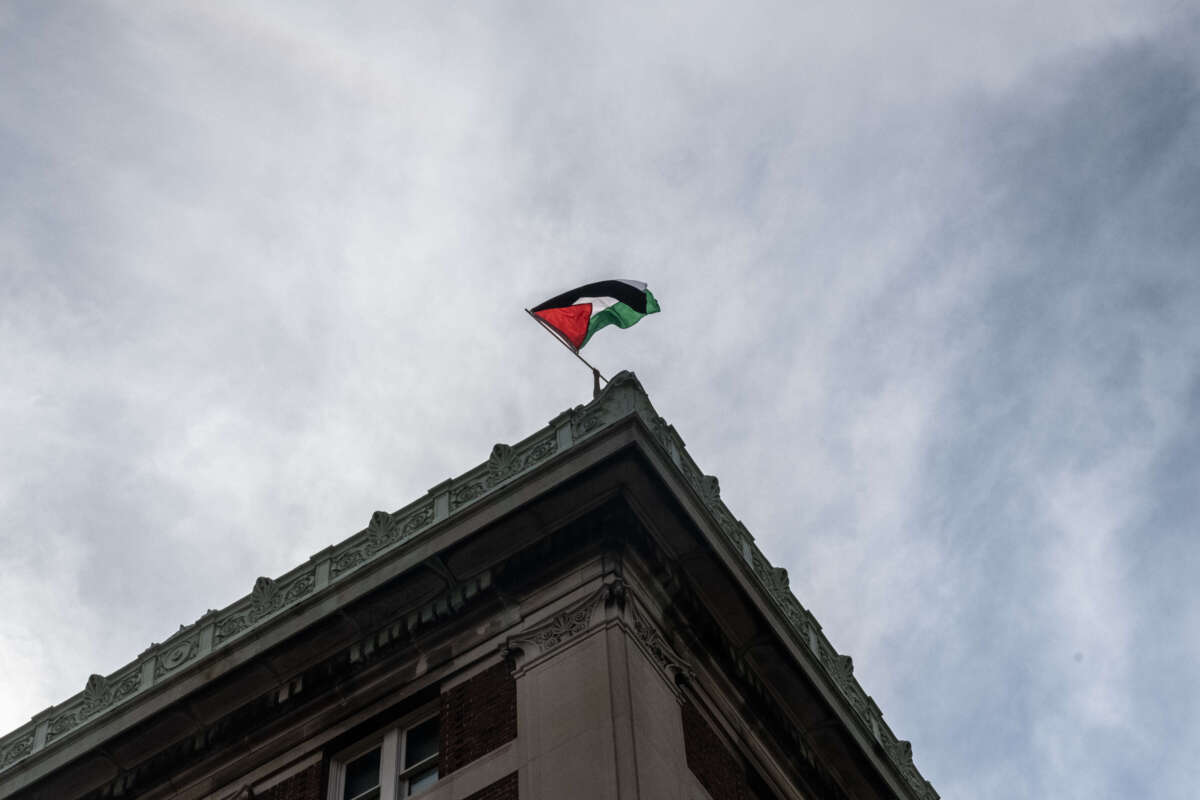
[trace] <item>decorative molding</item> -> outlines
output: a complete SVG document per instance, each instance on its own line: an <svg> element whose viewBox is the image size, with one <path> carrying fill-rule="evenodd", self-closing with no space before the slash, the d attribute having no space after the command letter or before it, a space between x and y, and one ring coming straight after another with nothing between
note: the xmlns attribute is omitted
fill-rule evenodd
<svg viewBox="0 0 1200 800"><path fill-rule="evenodd" d="M628 603L634 634L655 663L670 677L673 691L677 691L677 687L695 681L695 672L675 651L667 642L657 627L644 612L640 610L638 601Z"/></svg>
<svg viewBox="0 0 1200 800"><path fill-rule="evenodd" d="M199 649L200 643L198 634L179 639L175 642L164 645L157 655L154 672L154 677L157 681L169 673L174 671L197 656Z"/></svg>
<svg viewBox="0 0 1200 800"><path fill-rule="evenodd" d="M74 729L79 723L79 718L78 713L74 711L70 711L59 715L51 719L48 725L47 732L47 742L52 741Z"/></svg>
<svg viewBox="0 0 1200 800"><path fill-rule="evenodd" d="M330 576L334 578L371 560L380 552L409 538L433 523L435 516L435 504L431 500L405 516L382 511L375 511L367 527L361 535L337 548L330 561Z"/></svg>
<svg viewBox="0 0 1200 800"><path fill-rule="evenodd" d="M400 536L401 540L406 539L417 532L430 525L434 521L435 515L434 503L429 503L416 511L407 517L400 526Z"/></svg>
<svg viewBox="0 0 1200 800"><path fill-rule="evenodd" d="M123 699L136 693L142 685L142 671L140 665L134 669L111 680L97 674L91 675L83 691L65 711L51 718L47 725L46 742L52 742Z"/></svg>
<svg viewBox="0 0 1200 800"><path fill-rule="evenodd" d="M494 445L488 460L482 467L453 482L454 486L449 490L449 509L451 514L476 500L502 484L532 468L558 451L558 436L552 429L549 434L522 446L514 447L501 443Z"/></svg>
<svg viewBox="0 0 1200 800"><path fill-rule="evenodd" d="M507 658L520 663L518 669L555 650L590 629L597 609L607 604L624 602L624 585L619 580L611 584L605 584L586 597L575 602L546 620L526 630L507 638L502 648Z"/></svg>
<svg viewBox="0 0 1200 800"><path fill-rule="evenodd" d="M512 448L506 444L499 443L494 445L487 463L487 486L494 486L515 475L520 471L521 464Z"/></svg>
<svg viewBox="0 0 1200 800"><path fill-rule="evenodd" d="M523 469L527 470L554 454L558 449L557 437L553 435L533 445L524 456Z"/></svg>
<svg viewBox="0 0 1200 800"><path fill-rule="evenodd" d="M573 441L579 441L605 425L605 409L603 405L595 405L599 401L594 401L589 406L572 409L570 413L570 422ZM597 407L592 408L593 404Z"/></svg>
<svg viewBox="0 0 1200 800"><path fill-rule="evenodd" d="M673 437L673 429L662 416L655 414L650 422L650 429L655 439L672 458L674 458Z"/></svg>
<svg viewBox="0 0 1200 800"><path fill-rule="evenodd" d="M316 573L314 569L291 578L277 581L267 577L258 577L247 601L242 601L234 611L216 619L213 625L213 646L217 646L234 637L268 617L314 592L316 588ZM160 674L156 668L156 679Z"/></svg>
<svg viewBox="0 0 1200 800"><path fill-rule="evenodd" d="M34 731L30 731L0 746L0 769L6 768L33 753L34 737Z"/></svg>
<svg viewBox="0 0 1200 800"><path fill-rule="evenodd" d="M106 709L115 703L137 692L142 682L142 673L139 668L111 682L99 674L91 675L85 687L80 714L82 719L86 719Z"/></svg>
<svg viewBox="0 0 1200 800"><path fill-rule="evenodd" d="M469 503L479 498L488 491L483 481L473 483L469 483L451 490L450 495L450 509L452 513L460 507Z"/></svg>
<svg viewBox="0 0 1200 800"><path fill-rule="evenodd" d="M218 645L242 632L249 626L248 615L244 614L232 615L216 623L214 627L214 645Z"/></svg>

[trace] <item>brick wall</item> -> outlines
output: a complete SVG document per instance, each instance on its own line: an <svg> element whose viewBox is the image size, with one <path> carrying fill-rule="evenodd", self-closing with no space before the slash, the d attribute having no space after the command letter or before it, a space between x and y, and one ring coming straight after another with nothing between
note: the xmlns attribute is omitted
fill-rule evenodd
<svg viewBox="0 0 1200 800"><path fill-rule="evenodd" d="M304 770L265 790L255 794L255 800L324 800L324 786L322 764L317 763Z"/></svg>
<svg viewBox="0 0 1200 800"><path fill-rule="evenodd" d="M707 721L696 708L694 703L689 702L682 706L683 727L686 759L688 767L712 797L716 800L746 800L751 797L741 762L722 743Z"/></svg>
<svg viewBox="0 0 1200 800"><path fill-rule="evenodd" d="M446 775L517 737L516 700L516 684L506 665L501 662L442 694L441 699L441 774Z"/></svg>
<svg viewBox="0 0 1200 800"><path fill-rule="evenodd" d="M514 772L489 785L483 789L468 796L465 800L518 800L518 775Z"/></svg>

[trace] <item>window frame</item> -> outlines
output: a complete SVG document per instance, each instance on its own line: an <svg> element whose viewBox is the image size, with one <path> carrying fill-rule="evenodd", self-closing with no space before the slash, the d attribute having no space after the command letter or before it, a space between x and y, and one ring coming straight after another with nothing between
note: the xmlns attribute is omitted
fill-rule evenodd
<svg viewBox="0 0 1200 800"><path fill-rule="evenodd" d="M327 793L328 800L343 800L347 765L378 747L380 751L379 776L379 800L403 800L408 797L418 797L436 786L443 776L439 773L435 783L413 794L409 794L409 783L414 776L433 766L440 767L442 752L441 728L439 724L437 752L414 765L403 765L408 732L416 727L440 716L439 703L433 702L403 716L399 720L379 729L340 751L330 758L329 779Z"/></svg>
<svg viewBox="0 0 1200 800"><path fill-rule="evenodd" d="M397 800L413 796L419 796L425 789L418 790L418 795L414 795L409 791L412 777L424 772L431 767L438 767L439 771L435 785L441 778L440 767L442 750L441 727L439 721L437 749L433 754L415 764L409 765L403 763L406 756L409 732L432 719L437 719L440 715L438 709L433 709L422 717L415 718L397 729L400 734L396 756Z"/></svg>

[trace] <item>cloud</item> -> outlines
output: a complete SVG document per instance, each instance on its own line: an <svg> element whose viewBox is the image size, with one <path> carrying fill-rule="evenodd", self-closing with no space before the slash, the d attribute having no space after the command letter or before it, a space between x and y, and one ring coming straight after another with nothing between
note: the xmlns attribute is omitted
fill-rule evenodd
<svg viewBox="0 0 1200 800"><path fill-rule="evenodd" d="M0 728L11 728L199 616L360 528L375 508L395 508L587 397L591 378L526 321L520 308L582 280L614 274L649 280L665 311L622 336L597 337L588 354L608 372L632 367L724 494L845 653L943 797L1188 795L1197 694L1186 671L1197 659L1195 507L1200 289L1194 268L1200 217L1195 26L1174 3L1096 6L1086 14L1013 2L972 10L934 2L918 10L866 3L822 10L785 4L573 8L367 4L333 12L300 4L149 9L134 3L9 5L0 23L0 264L0 504L4 671L19 688L0 694Z"/></svg>

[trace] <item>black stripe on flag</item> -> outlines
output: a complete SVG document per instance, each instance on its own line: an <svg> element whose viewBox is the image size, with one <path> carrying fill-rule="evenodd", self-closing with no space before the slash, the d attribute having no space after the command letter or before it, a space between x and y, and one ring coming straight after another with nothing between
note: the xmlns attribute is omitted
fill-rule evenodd
<svg viewBox="0 0 1200 800"><path fill-rule="evenodd" d="M608 296L624 303L640 313L646 314L646 292L620 280L607 280L588 284L558 295L530 309L535 312L553 308L558 308L574 305L579 298Z"/></svg>

